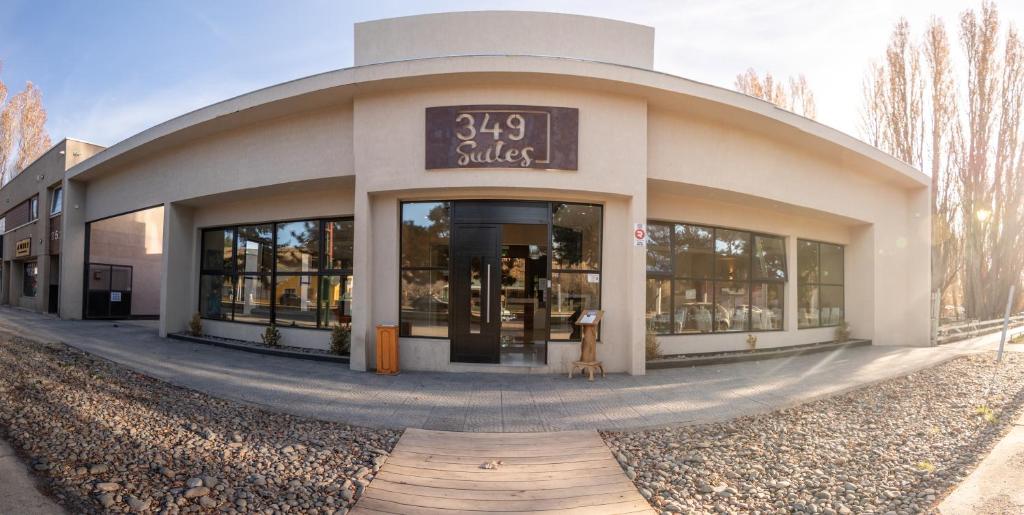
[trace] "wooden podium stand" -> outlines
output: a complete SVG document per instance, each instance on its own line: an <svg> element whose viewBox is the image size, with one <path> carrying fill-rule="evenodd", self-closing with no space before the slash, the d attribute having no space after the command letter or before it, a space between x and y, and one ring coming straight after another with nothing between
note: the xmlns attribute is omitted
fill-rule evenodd
<svg viewBox="0 0 1024 515"><path fill-rule="evenodd" d="M578 361L573 362L573 367L569 373L570 380L576 370L580 370L581 374L586 373L590 381L594 381L594 374L595 370L599 370L603 378L605 374L602 363L596 359L596 338L598 325L603 317L603 310L585 310L576 322L577 325L582 327L581 356Z"/></svg>

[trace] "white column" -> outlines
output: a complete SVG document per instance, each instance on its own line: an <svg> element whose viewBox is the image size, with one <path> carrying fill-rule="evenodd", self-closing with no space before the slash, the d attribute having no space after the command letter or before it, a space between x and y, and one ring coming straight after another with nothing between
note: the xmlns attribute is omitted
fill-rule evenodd
<svg viewBox="0 0 1024 515"><path fill-rule="evenodd" d="M876 287L876 273L881 257L878 250L876 225L866 225L850 228L850 244L845 248L844 265L845 318L849 324L852 337L872 340L877 344L889 343L886 337L879 340L876 334L876 314L884 314L894 300L886 297L892 293L891 287ZM929 261L925 261L921 266L927 269Z"/></svg>
<svg viewBox="0 0 1024 515"><path fill-rule="evenodd" d="M78 181L66 179L63 184L64 196L61 235L59 309L59 317L66 319L79 319L83 317L85 286L85 264L87 259L85 245L87 226L85 222L85 184Z"/></svg>
<svg viewBox="0 0 1024 515"><path fill-rule="evenodd" d="M192 208L173 203L164 203L164 222L160 301L160 336L165 338L168 334L185 330L197 307L197 295L198 275L193 268L199 256L196 250L196 233L194 229Z"/></svg>
<svg viewBox="0 0 1024 515"><path fill-rule="evenodd" d="M645 321L646 303L646 246L635 246L633 234L627 230L622 234L611 235L606 231L605 238L611 241L612 245L631 246L629 267L623 271L628 277L628 294L630 310L630 335L633 343L629 371L630 375L646 375L646 354L645 349L646 327ZM638 193L633 196L629 202L630 231L638 223L647 224L647 202L646 181L642 181L643 185ZM604 274L615 273L614 270L603 269Z"/></svg>
<svg viewBox="0 0 1024 515"><path fill-rule="evenodd" d="M373 327L371 317L372 293L372 244L370 237L372 229L371 202L368 193L360 189L360 182L357 176L354 201L353 282L352 324L350 355L350 370L367 371L369 359L373 357L368 348L374 340L372 333Z"/></svg>

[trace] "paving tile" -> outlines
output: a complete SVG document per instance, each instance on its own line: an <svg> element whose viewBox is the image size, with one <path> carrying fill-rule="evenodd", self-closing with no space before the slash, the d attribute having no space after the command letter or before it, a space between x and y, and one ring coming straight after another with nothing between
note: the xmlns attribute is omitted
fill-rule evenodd
<svg viewBox="0 0 1024 515"><path fill-rule="evenodd" d="M341 365L254 354L212 346L159 338L152 325L93 321L67 321L12 308L0 307L0 329L44 341L61 341L159 379L229 399L263 405L282 412L375 427L414 427L459 431L502 432L529 432L581 429L624 429L704 422L769 411L888 378L901 376L961 354L991 348L997 335L931 348L889 347L860 347L779 359L679 369L651 370L645 377L614 374L594 382L557 375L404 372L396 377L354 372Z"/></svg>

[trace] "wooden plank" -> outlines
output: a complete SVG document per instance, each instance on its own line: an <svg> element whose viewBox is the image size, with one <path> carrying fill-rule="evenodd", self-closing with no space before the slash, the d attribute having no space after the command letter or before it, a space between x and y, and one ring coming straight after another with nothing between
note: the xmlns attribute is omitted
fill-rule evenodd
<svg viewBox="0 0 1024 515"><path fill-rule="evenodd" d="M591 438L575 438L568 440L551 440L543 438L528 438L497 440L487 439L483 440L475 438L457 438L449 437L435 438L425 435L414 435L407 437L401 436L400 442L411 443L418 445L435 445L441 447L469 446L474 447L503 447L507 446L514 447L537 446L572 448L577 448L587 446L598 446L605 447L604 442L597 437Z"/></svg>
<svg viewBox="0 0 1024 515"><path fill-rule="evenodd" d="M469 500L512 500L535 499L557 499L609 493L637 493L633 483L623 482L618 482L606 485L527 490L520 489L514 490L477 490L433 487L414 485L406 483L395 483L383 478L375 478L372 483L372 489L435 497L441 495L451 498Z"/></svg>
<svg viewBox="0 0 1024 515"><path fill-rule="evenodd" d="M396 473L388 470L386 466L375 476L375 479L384 479L391 482L441 488L476 490L508 490L553 489L571 487L582 487L620 484L624 482L632 484L624 475L621 477L609 476L585 478L571 477L566 477L557 482L551 481L492 481L462 480L433 477L415 476Z"/></svg>
<svg viewBox="0 0 1024 515"><path fill-rule="evenodd" d="M590 461L580 461L564 463L520 464L503 461L498 470L502 472L559 472L596 469L620 466L611 456ZM387 463L403 466L443 471L479 471L483 473L493 473L494 471L481 468L481 464L488 461L475 460L470 462L452 463L436 460L431 456L404 454L394 455L387 459Z"/></svg>
<svg viewBox="0 0 1024 515"><path fill-rule="evenodd" d="M433 441L444 442L448 441L459 442L483 442L496 444L507 443L524 443L547 442L569 443L580 441L588 441L603 442L598 434L590 431L575 431L536 433L481 433L459 432L442 432L410 428L404 431L402 438L415 439L429 439Z"/></svg>
<svg viewBox="0 0 1024 515"><path fill-rule="evenodd" d="M478 515L482 513L500 513L510 515L548 515L554 512L565 515L592 515L596 513L611 514L620 514L640 512L654 513L646 502L634 501L629 501L598 506L552 510L495 511L471 510L452 510L422 507L365 497L358 503L365 508L391 513L407 515Z"/></svg>
<svg viewBox="0 0 1024 515"><path fill-rule="evenodd" d="M566 454L554 449L516 449L512 450L498 449L442 449L429 447L406 445L399 450L396 445L395 452L403 451L424 454L436 454L452 456L473 456L497 459L507 457L540 457L565 456ZM605 447L604 449L581 449L569 454L584 456L600 456L607 455L610 451Z"/></svg>
<svg viewBox="0 0 1024 515"><path fill-rule="evenodd" d="M447 442L437 442L422 438L412 438L404 442L405 446L425 447L454 450L476 450L499 449L505 451L516 451L526 449L534 449L555 450L565 453L569 453L580 450L597 448L593 442L584 441L568 442L545 442L541 441L528 443L497 443L493 444L469 440L464 442L451 441ZM396 451L401 449L396 446Z"/></svg>
<svg viewBox="0 0 1024 515"><path fill-rule="evenodd" d="M436 477L440 475L448 479L486 482L487 481L528 481L532 482L545 481L556 481L567 476L568 474L553 472L500 472L496 470L489 470L479 469L472 471L450 471L440 472L436 470L388 464L389 472L411 476L428 477ZM576 478L617 477L623 474L621 469L605 469L574 470L571 475Z"/></svg>
<svg viewBox="0 0 1024 515"><path fill-rule="evenodd" d="M607 453L595 453L586 455L578 454L566 456L515 457L505 457L501 459L505 465L531 465L581 463L594 463L603 462L609 459L615 460ZM423 459L431 462L456 464L479 465L483 461L480 457L468 456L459 456L404 451L393 453L388 461L400 456L409 459Z"/></svg>
<svg viewBox="0 0 1024 515"><path fill-rule="evenodd" d="M418 495L375 489L364 494L368 498L425 508L448 510L499 512L564 510L573 508L594 507L630 502L642 501L640 495L635 492L608 493L555 499L481 500L469 500L446 497Z"/></svg>
<svg viewBox="0 0 1024 515"><path fill-rule="evenodd" d="M520 433L457 433L408 429L353 509L352 514L446 515L451 514L534 514L655 513L622 470L596 431L577 431L550 434ZM493 460L503 462L495 469L480 468L483 463Z"/></svg>
<svg viewBox="0 0 1024 515"><path fill-rule="evenodd" d="M457 433L438 435L421 431L403 434L403 438L407 441L427 441L440 444L477 443L491 445L513 444L517 445L550 443L557 444L568 444L582 442L592 443L603 442L600 436L592 433L586 434L558 434L554 437L552 433L513 433L494 436L482 437L475 433Z"/></svg>

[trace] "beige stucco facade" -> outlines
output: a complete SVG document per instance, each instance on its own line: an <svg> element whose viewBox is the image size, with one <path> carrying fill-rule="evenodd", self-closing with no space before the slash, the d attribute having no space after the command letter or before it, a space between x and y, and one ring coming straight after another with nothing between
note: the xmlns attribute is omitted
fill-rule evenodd
<svg viewBox="0 0 1024 515"><path fill-rule="evenodd" d="M73 139L66 139L58 142L13 178L0 189L0 217L4 222L0 235L3 242L0 263L0 304L11 305L39 312L57 312L57 306L51 301L50 288L61 284L60 252L63 233L63 209L51 214L55 192L62 187L67 170L102 150L101 146ZM26 265L38 269L36 295L26 295L24 287ZM33 198L37 199L36 212L26 220L15 221L14 211ZM20 243L28 243L29 251L27 255L18 255L15 247ZM66 293L56 288L58 298Z"/></svg>
<svg viewBox="0 0 1024 515"><path fill-rule="evenodd" d="M423 200L487 199L580 202L603 205L601 244L601 308L605 311L598 354L608 371L644 374L646 247L634 245L634 226L652 221L704 224L784 236L790 277L786 282L784 330L758 334L760 348L829 341L833 328L797 329L796 243L799 238L845 245L845 307L854 336L882 345L929 345L929 221L927 176L849 136L756 99L652 70L653 29L607 20L533 13L490 12L403 18L356 25L356 67L305 78L250 93L176 118L132 137L71 168L66 186L65 247L62 271L66 289L73 290L75 273L81 278L83 233L88 222L155 206L163 206L160 306L162 335L184 330L198 305L201 229L239 224L347 216L354 218L354 242L351 368L361 370L374 367L374 327L399 322L400 202ZM425 169L424 114L429 107L479 104L558 106L579 109L577 170L492 169ZM402 337L400 343L403 369L459 371L563 372L580 351L576 342L549 342L546 364L528 368L452 363L449 339ZM663 352L677 354L747 349L746 333L661 336ZM258 340L263 326L208 320L204 330L219 337ZM282 335L287 345L327 348L329 331L285 328ZM81 284L77 295L61 295L61 315L72 319L81 314ZM490 32L463 47L442 35L460 29Z"/></svg>

